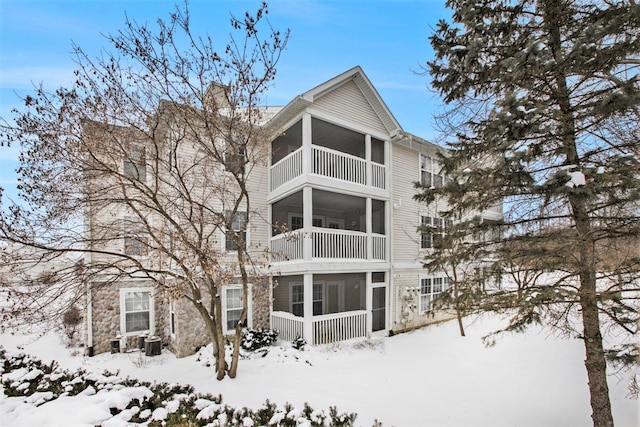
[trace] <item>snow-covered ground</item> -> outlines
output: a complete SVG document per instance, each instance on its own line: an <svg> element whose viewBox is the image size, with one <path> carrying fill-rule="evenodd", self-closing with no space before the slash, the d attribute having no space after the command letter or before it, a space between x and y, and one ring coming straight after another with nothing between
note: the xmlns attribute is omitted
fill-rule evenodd
<svg viewBox="0 0 640 427"><path fill-rule="evenodd" d="M19 348L46 361L56 360L65 369L81 368L98 373L107 370L146 381L168 382L194 385L196 392L222 394L225 403L231 406L258 408L268 399L280 406L287 402L300 409L305 401L312 407L327 412L330 406L337 406L338 412L357 412L356 425L371 426L377 418L385 427L440 426L565 426L587 426L592 424L582 342L578 340L561 339L539 329L500 339L495 347L483 347L480 337L500 324L496 317L467 320L467 337L459 337L455 321L392 337L331 345L300 352L285 344L271 348L267 356L241 360L238 378L216 381L212 367L206 367L206 358L194 356L178 359L164 349L160 356L146 357L140 353L103 354L90 358L72 354L74 349L65 348L59 335L51 334L37 340L17 335L0 335L0 344L11 352ZM4 427L66 426L97 425L111 417L105 400L83 395L72 398L62 397L37 406L26 398L8 397L0 396L0 424ZM640 426L640 402L627 398L627 385L631 372L611 376L609 383L616 427Z"/></svg>

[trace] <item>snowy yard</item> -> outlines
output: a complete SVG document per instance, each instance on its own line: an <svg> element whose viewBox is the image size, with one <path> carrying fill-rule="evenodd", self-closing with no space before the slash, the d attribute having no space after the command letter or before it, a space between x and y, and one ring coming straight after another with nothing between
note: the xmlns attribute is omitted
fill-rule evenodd
<svg viewBox="0 0 640 427"><path fill-rule="evenodd" d="M456 323L451 322L388 338L331 345L300 352L285 344L271 348L266 357L256 357L241 361L238 378L216 381L212 367L206 367L206 358L194 356L178 359L164 349L160 356L146 357L140 353L102 354L89 359L72 353L73 349L66 349L57 335L50 334L36 341L17 335L0 335L2 347L13 352L19 347L48 363L54 359L65 369L82 368L91 372L101 373L106 370L146 381L192 384L199 393L222 394L224 403L236 407L260 408L267 399L281 406L287 402L300 409L306 401L315 409L327 411L330 406L337 406L338 413L357 412L357 426L371 426L377 418L385 427L438 426L591 426L589 401L582 343L578 340L561 339L540 330L504 337L492 348L483 347L480 337L500 324L496 318L468 321L467 338L459 337ZM85 395L72 398L59 398L37 406L24 398L7 398L3 393L0 397L0 424L4 427L33 426L93 426L111 418L107 400ZM626 398L629 372L610 376L610 391L616 427L640 426L639 401Z"/></svg>

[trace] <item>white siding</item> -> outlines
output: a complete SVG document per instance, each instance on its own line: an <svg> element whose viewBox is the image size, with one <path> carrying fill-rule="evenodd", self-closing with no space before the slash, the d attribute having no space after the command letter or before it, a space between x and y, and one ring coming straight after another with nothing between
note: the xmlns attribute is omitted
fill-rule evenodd
<svg viewBox="0 0 640 427"><path fill-rule="evenodd" d="M318 99L314 101L314 108L332 115L337 116L346 121L352 122L366 127L384 134L389 134L380 119L357 86L353 81L349 81L336 89L322 96Z"/></svg>

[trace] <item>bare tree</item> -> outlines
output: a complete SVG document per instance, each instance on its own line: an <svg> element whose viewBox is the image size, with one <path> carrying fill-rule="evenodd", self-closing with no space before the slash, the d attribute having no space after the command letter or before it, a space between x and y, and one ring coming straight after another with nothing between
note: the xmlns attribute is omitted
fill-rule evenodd
<svg viewBox="0 0 640 427"><path fill-rule="evenodd" d="M252 204L251 193L260 182L269 142L276 131L263 126L267 118L262 96L274 81L277 63L290 35L276 31L269 25L267 4L241 18L230 17L232 29L243 37L230 36L229 42L219 47L211 37L198 37L191 32L188 7L186 3L152 29L127 19L124 29L106 38L113 49L92 60L80 47L73 47L78 68L74 85L49 93L41 88L25 99L25 110L16 112L15 125L3 120L3 144L22 144L20 193L29 205L4 208L0 229L5 240L40 249L46 253L84 253L85 266L77 271L82 283L92 282L106 285L125 278L144 278L172 297L189 300L203 321L215 348L217 379L236 376L242 327L247 317L249 284L263 279L262 260L265 250L248 243L246 236L251 222L265 221L261 207ZM227 367L222 320L221 286L231 283L242 284L242 313L234 329L232 363ZM33 289L34 301L43 287Z"/></svg>

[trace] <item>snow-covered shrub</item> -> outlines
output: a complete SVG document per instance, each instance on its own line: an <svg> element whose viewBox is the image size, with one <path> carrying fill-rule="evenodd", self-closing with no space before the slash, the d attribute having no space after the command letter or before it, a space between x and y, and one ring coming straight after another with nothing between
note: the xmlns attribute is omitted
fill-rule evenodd
<svg viewBox="0 0 640 427"><path fill-rule="evenodd" d="M276 342L278 337L279 331L272 329L265 329L260 328L256 329L246 329L243 333L241 344L242 348L249 351L254 351L261 348L269 346Z"/></svg>
<svg viewBox="0 0 640 427"><path fill-rule="evenodd" d="M131 378L122 378L106 371L102 374L90 373L80 369L75 372L60 370L54 361L50 366L22 353L8 353L0 346L0 372L5 395L23 397L25 402L38 406L43 405L62 396L91 395L102 393L104 402L116 425L142 424L151 427L182 427L205 426L252 427L262 426L271 427L307 426L312 427L352 427L357 414L339 414L335 407L330 407L329 414L312 408L307 404L300 410L287 403L282 409L267 400L261 408L254 410L245 407L238 409L222 404L222 395L196 394L192 386L161 383L150 383ZM269 330L266 341L273 342L278 335Z"/></svg>
<svg viewBox="0 0 640 427"><path fill-rule="evenodd" d="M297 350L303 350L304 348L307 344L306 340L303 337L299 336L292 341L292 347Z"/></svg>

